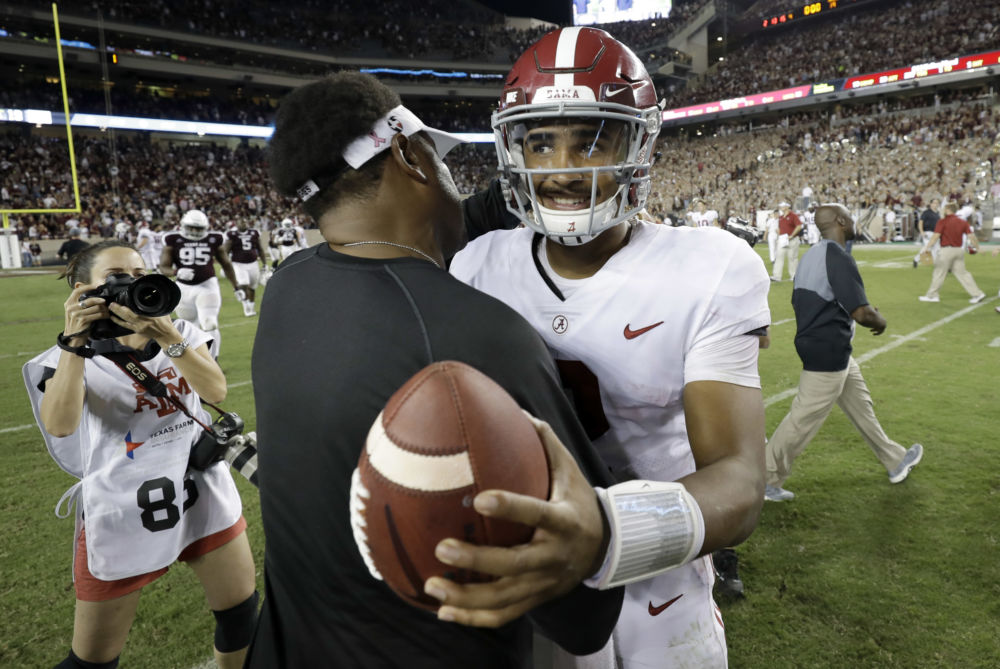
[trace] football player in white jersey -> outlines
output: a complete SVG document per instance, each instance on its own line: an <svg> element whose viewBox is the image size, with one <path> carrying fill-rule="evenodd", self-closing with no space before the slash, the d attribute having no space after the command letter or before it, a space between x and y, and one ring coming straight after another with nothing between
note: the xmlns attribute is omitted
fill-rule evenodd
<svg viewBox="0 0 1000 669"><path fill-rule="evenodd" d="M139 230L137 234L136 246L144 260L147 270L157 271L163 248L163 242L162 223L157 223L151 226L146 222L139 223Z"/></svg>
<svg viewBox="0 0 1000 669"><path fill-rule="evenodd" d="M270 246L275 247L277 251L278 258L275 259L275 268L280 261L282 261L297 251L306 247L304 231L290 218L285 218L279 224L271 233L269 240Z"/></svg>
<svg viewBox="0 0 1000 669"><path fill-rule="evenodd" d="M712 598L714 575L710 552L743 541L755 528L764 499L764 410L757 367L758 341L771 320L766 299L770 283L762 259L743 241L720 229L650 225L636 218L650 190L651 156L662 118L654 86L639 58L605 31L575 26L548 33L523 54L511 71L492 121L500 160L500 181L509 209L526 227L483 234L455 257L450 269L457 277L509 304L532 323L552 352L583 423L609 468L621 480L645 479L681 490L692 500L690 514L672 517L680 544L695 536L695 550L680 558L664 541L642 556L663 568L661 574L645 580L618 579L625 558L608 555L606 572L595 579L596 587L627 581L625 603L611 643L599 655L576 659L553 649L564 667L726 667L728 656L720 613Z"/></svg>
<svg viewBox="0 0 1000 669"><path fill-rule="evenodd" d="M690 221L693 227L721 227L718 212L712 209L708 209L706 204L703 199L698 198L693 201L693 209L688 215Z"/></svg>
<svg viewBox="0 0 1000 669"><path fill-rule="evenodd" d="M226 231L226 241L224 245L224 251L230 258L238 281L244 293L242 302L245 316L249 317L256 315L255 306L255 290L261 283L262 273L266 271L270 259L257 230L248 226L246 218L241 218Z"/></svg>
<svg viewBox="0 0 1000 669"><path fill-rule="evenodd" d="M209 223L206 215L198 209L191 209L181 217L179 232L169 232L164 237L164 245L159 264L160 272L168 276L175 275L181 290L181 300L175 311L178 317L195 323L212 337L210 349L214 358L218 358L221 336L219 330L218 316L221 308L221 293L213 262L218 261L239 299L244 296L230 261L223 249L224 238L221 233L209 231Z"/></svg>
<svg viewBox="0 0 1000 669"><path fill-rule="evenodd" d="M207 425L212 420L200 401L220 402L226 396L226 378L207 350L208 336L190 323L165 317L140 316L125 306L88 294L114 276L117 282L147 274L141 256L127 241L107 240L79 251L70 261L64 274L73 290L64 304L65 324L57 345L26 363L23 372L35 416L50 453L62 469L80 480L64 496L68 515L76 504L73 570L76 605L71 651L56 669L115 668L134 619L142 587L161 577L176 560L187 562L199 580L217 620L214 655L219 668L241 667L253 631L257 606L254 563L246 536L239 494L224 462L199 471L188 467L191 448L204 432L195 419ZM165 386L173 401L156 396L132 377L148 371ZM124 328L122 337L93 327L99 321ZM114 355L131 356L130 373L110 359ZM135 371L134 361L140 361L145 370Z"/></svg>

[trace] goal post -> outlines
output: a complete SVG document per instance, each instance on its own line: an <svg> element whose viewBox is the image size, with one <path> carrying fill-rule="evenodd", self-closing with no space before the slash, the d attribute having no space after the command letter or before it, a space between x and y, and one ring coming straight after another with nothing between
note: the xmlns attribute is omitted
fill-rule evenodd
<svg viewBox="0 0 1000 669"><path fill-rule="evenodd" d="M76 213L81 213L79 185L68 102L68 98L57 5L52 2L52 10L62 101L65 123L74 200L74 208L44 208L0 209L0 216L2 216L2 231L0 231L0 268L22 267L20 247L16 234L10 225L10 215Z"/></svg>

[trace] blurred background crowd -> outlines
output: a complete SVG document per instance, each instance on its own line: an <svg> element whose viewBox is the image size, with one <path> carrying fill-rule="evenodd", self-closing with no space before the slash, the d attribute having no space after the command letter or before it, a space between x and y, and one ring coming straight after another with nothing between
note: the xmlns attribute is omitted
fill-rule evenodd
<svg viewBox="0 0 1000 669"><path fill-rule="evenodd" d="M68 0L59 5L70 111L265 126L271 122L278 102L289 88L336 69L369 69L399 91L407 105L429 124L453 131L490 132L490 115L512 57L553 26L551 22L507 16L474 0L366 3L361 0L207 1ZM999 197L1000 124L996 74L975 79L790 108L765 108L730 117L667 125L661 134L648 212L665 223L681 223L697 197L726 219L733 216L752 222L783 199L803 208L808 201L839 201L873 221L910 221L935 197L973 205L989 223L994 200ZM869 0L773 30L760 30L761 19L787 5L775 1L693 0L676 2L669 17L599 25L630 45L646 63L668 109L1000 49L1000 24L994 5L968 0ZM9 216L22 240L61 239L77 227L85 237L107 236L145 221L173 226L188 207L204 209L218 228L243 220L264 231L298 210L295 202L277 195L269 185L263 139L83 129L73 131L82 212ZM0 122L0 210L72 208L75 194L64 127ZM0 34L1 108L63 110L59 76L51 44L52 15L31 5L7 3ZM496 171L496 154L491 142L460 146L447 160L462 193L485 187ZM897 229L875 227L874 239L894 240L902 231Z"/></svg>

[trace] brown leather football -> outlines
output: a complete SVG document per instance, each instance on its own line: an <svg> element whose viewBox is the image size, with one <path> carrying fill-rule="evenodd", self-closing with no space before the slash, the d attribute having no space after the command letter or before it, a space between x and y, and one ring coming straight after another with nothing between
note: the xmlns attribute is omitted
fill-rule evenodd
<svg viewBox="0 0 1000 669"><path fill-rule="evenodd" d="M365 561L404 601L434 611L440 602L423 593L423 582L432 575L444 576L460 583L490 581L487 575L449 567L435 559L434 550L440 540L451 537L479 545L511 546L529 541L534 529L521 524L490 519L475 512L471 502L481 490L502 489L547 500L549 493L549 468L544 448L534 428L513 398L499 384L467 364L451 361L433 363L416 374L392 396L370 430L351 488L351 514L355 537Z"/></svg>

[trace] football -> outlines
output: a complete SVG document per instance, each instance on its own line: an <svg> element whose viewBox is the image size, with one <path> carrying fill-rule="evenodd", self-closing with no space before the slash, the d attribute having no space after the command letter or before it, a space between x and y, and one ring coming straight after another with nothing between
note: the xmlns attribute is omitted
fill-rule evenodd
<svg viewBox="0 0 1000 669"><path fill-rule="evenodd" d="M549 468L544 448L534 428L515 400L499 384L467 364L451 361L433 363L416 374L391 397L371 428L351 485L351 520L357 545L372 575L385 581L389 587L410 604L430 610L438 609L439 601L423 593L424 580L437 574L462 583L489 581L491 576L454 568L437 561L433 551L440 541L450 537L478 545L510 546L530 541L533 527L481 516L473 507L473 499L481 490L501 489L546 500L549 494Z"/></svg>

